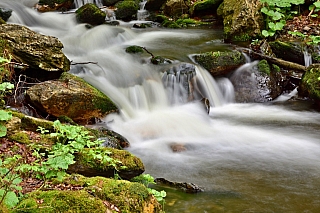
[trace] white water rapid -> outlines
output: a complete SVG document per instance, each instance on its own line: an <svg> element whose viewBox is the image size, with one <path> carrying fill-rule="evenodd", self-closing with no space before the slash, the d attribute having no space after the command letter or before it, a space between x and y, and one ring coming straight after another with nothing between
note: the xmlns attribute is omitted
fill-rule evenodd
<svg viewBox="0 0 320 213"><path fill-rule="evenodd" d="M131 144L129 151L140 157L145 165L146 171L155 177L163 177L173 181L192 182L205 188L205 192L194 195L177 195L169 190L166 207L166 212L289 212L317 212L320 208L320 114L312 109L307 103L298 101L257 104L251 103L232 103L235 94L228 78L213 79L204 68L197 66L195 71L196 81L195 85L212 104L209 116L198 101L187 102L180 89L176 90L163 84L163 71L169 64L163 66L147 63L150 58L150 54L132 55L125 52L125 48L130 45L139 45L145 47L155 55L160 55L171 59L175 65L181 62L193 63L189 58L189 54L232 48L221 42L222 32L215 30L203 30L131 29L128 25L115 27L103 25L88 29L82 24L76 24L74 14L45 13L41 15L31 8L15 4L11 1L4 6L9 6L16 10L8 22L25 25L32 29L41 33L58 37L64 45L64 52L72 62L95 62L99 64L73 65L71 72L83 78L106 94L119 106L121 113L108 115L102 124L125 136ZM173 143L184 146L186 150L182 152L173 152L170 147Z"/></svg>

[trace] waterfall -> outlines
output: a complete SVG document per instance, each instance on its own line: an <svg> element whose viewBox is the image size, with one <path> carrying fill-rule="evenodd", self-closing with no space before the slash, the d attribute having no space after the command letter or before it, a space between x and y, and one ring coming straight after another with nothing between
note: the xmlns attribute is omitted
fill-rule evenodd
<svg viewBox="0 0 320 213"><path fill-rule="evenodd" d="M145 6L147 2L147 0L143 0L143 1L139 3L139 7L140 7L138 11L137 12L137 20L142 21L143 21L149 16L149 12L145 9Z"/></svg>
<svg viewBox="0 0 320 213"><path fill-rule="evenodd" d="M84 5L88 3L92 3L98 6L98 7L102 7L103 5L103 0L74 0L75 8L79 8Z"/></svg>
<svg viewBox="0 0 320 213"><path fill-rule="evenodd" d="M310 66L312 63L312 59L311 55L308 50L306 46L303 50L303 52L305 64L306 67Z"/></svg>
<svg viewBox="0 0 320 213"><path fill-rule="evenodd" d="M74 14L47 13L41 14L30 8L14 7L14 15L8 22L22 24L38 32L57 37L64 45L63 51L69 59L79 65L72 65L70 72L82 78L111 98L118 106L120 113L108 114L100 125L113 130L127 138L130 143L129 151L141 159L147 173L155 177L163 177L171 181L188 182L194 183L205 188L205 192L197 194L172 194L174 190L168 190L165 209L170 213L210 212L315 212L319 209L320 167L320 115L306 101L298 100L284 102L258 104L254 103L232 103L235 96L233 87L250 85L250 81L255 82L254 67L257 61L247 63L234 72L233 76L226 78L213 78L208 71L192 62L188 56L191 54L234 49L233 46L220 42L223 33L214 29L171 29L157 28L136 30L122 25L118 26L101 25L88 29L85 25L76 23ZM150 54L127 54L125 48L132 45L144 46L155 56L162 56L171 60L172 64L153 65L150 61ZM209 98L211 106L209 115L198 100L202 97ZM179 144L186 149L181 152L174 152L171 144ZM256 91L256 86L243 91L249 93ZM0 0L0 5L4 4L4 0ZM234 85L233 80L239 83Z"/></svg>

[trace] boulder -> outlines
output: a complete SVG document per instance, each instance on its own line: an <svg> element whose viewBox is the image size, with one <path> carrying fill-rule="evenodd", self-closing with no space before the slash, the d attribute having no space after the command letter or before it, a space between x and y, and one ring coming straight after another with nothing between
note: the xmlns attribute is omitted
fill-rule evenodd
<svg viewBox="0 0 320 213"><path fill-rule="evenodd" d="M84 81L82 79L67 73L63 73L61 79L48 81L35 85L28 89L26 95L27 100L36 108L40 110L56 117L62 116L66 116L78 123L84 124L89 123L92 118L100 118L111 112L117 111L117 108L113 102L105 95Z"/></svg>
<svg viewBox="0 0 320 213"><path fill-rule="evenodd" d="M116 18L120 20L129 21L133 19L136 19L137 12L139 8L139 5L134 1L120 1L122 2L118 2L115 6L117 7L117 10L115 12Z"/></svg>
<svg viewBox="0 0 320 213"><path fill-rule="evenodd" d="M233 50L235 51L228 51L222 52L218 51L212 52L207 52L202 54L198 54L194 56L195 61L206 69L210 72L212 76L219 76L226 75L233 71L237 68L246 63L246 60L243 54L239 51Z"/></svg>
<svg viewBox="0 0 320 213"><path fill-rule="evenodd" d="M302 77L302 79L298 90L300 96L309 97L314 100L318 104L320 104L320 64L311 64L307 69L307 70Z"/></svg>
<svg viewBox="0 0 320 213"><path fill-rule="evenodd" d="M75 159L76 163L69 166L68 171L70 173L75 173L83 175L87 177L101 176L104 177L114 177L115 174L117 174L123 179L129 180L143 173L145 169L143 164L141 160L127 151L125 150L119 150L111 148L102 147L98 148L90 148L84 149L79 153L77 153ZM102 155L102 159L94 159L91 154L93 152Z"/></svg>
<svg viewBox="0 0 320 213"><path fill-rule="evenodd" d="M92 3L87 3L76 10L76 18L78 22L83 23L87 23L93 25L99 25L105 23L106 15L106 13L99 9L99 7Z"/></svg>
<svg viewBox="0 0 320 213"><path fill-rule="evenodd" d="M157 183L169 186L176 189L181 190L187 193L197 193L202 192L205 190L203 189L197 185L193 183L181 182L173 182L168 180L164 178L156 178L155 181Z"/></svg>
<svg viewBox="0 0 320 213"><path fill-rule="evenodd" d="M280 58L284 60L300 64L301 65L305 65L304 57L303 48L301 45L301 41L300 43L294 42L285 42L277 40L278 41L269 42L270 48L271 46L272 52L277 56L275 57Z"/></svg>
<svg viewBox="0 0 320 213"><path fill-rule="evenodd" d="M222 4L218 7L217 13L223 18L224 30L224 36L226 41L251 41L251 39L261 35L261 32L264 27L264 21L262 13L260 11L262 4L259 0L224 0Z"/></svg>
<svg viewBox="0 0 320 213"><path fill-rule="evenodd" d="M62 51L63 45L57 38L50 36L46 36L39 33L33 31L26 27L20 25L10 24L2 24L0 27L0 39L5 40L9 47L12 52L12 60L16 62L29 65L30 70L35 77L39 77L47 74L40 74L44 71L61 74L61 73L70 70L70 62L67 58Z"/></svg>

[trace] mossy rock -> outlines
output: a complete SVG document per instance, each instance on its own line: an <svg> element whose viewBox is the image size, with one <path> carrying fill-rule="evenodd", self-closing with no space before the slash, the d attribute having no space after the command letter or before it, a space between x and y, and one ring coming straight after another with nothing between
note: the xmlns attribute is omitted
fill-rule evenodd
<svg viewBox="0 0 320 213"><path fill-rule="evenodd" d="M218 76L225 75L229 73L247 62L244 56L241 52L234 50L235 51L231 51L219 52L221 51L202 53L204 54L199 54L194 56L195 61L206 69L210 72L212 76Z"/></svg>
<svg viewBox="0 0 320 213"><path fill-rule="evenodd" d="M224 0L220 5L217 10L217 15L223 19L224 29L224 35L225 41L229 41L233 42L240 41L250 41L254 38L258 38L261 37L261 32L264 28L264 20L263 15L260 11L262 7L262 3L258 0L247 1L245 0Z"/></svg>
<svg viewBox="0 0 320 213"><path fill-rule="evenodd" d="M198 1L192 5L191 12L193 16L204 16L209 14L213 14L214 16L217 12L216 11L221 3L224 1L222 0L205 0L201 1Z"/></svg>
<svg viewBox="0 0 320 213"><path fill-rule="evenodd" d="M95 177L89 178L77 174L73 174L65 178L63 182L82 187L87 191L99 198L107 201L119 208L121 212L134 213L158 213L163 212L161 206L154 197L148 190L144 185L136 182L132 182L124 180L118 180L101 177Z"/></svg>
<svg viewBox="0 0 320 213"><path fill-rule="evenodd" d="M66 191L54 190L52 191L37 191L30 193L18 205L12 212L17 213L49 213L64 212L91 213L95 213L108 212L108 209L101 199L95 197L84 190L74 191Z"/></svg>
<svg viewBox="0 0 320 213"><path fill-rule="evenodd" d="M133 53L134 54L139 53L143 53L144 51L143 47L134 45L132 46L130 46L126 48L126 52L129 53Z"/></svg>
<svg viewBox="0 0 320 213"><path fill-rule="evenodd" d="M143 173L144 171L144 166L141 160L137 157L125 150L119 150L111 148L101 147L98 148L84 149L79 153L77 154L75 159L76 163L69 166L68 171L70 173L76 173L81 174L88 177L100 176L105 177L113 177L116 173L122 178L128 180ZM99 154L106 157L110 157L111 159L94 158L90 153L94 152L97 156Z"/></svg>
<svg viewBox="0 0 320 213"><path fill-rule="evenodd" d="M6 24L6 23L0 16L0 26L2 24Z"/></svg>
<svg viewBox="0 0 320 213"><path fill-rule="evenodd" d="M100 118L106 115L106 114L114 112L118 110L117 106L104 94L77 76L65 72L61 76L59 80L51 81L47 81L41 84L38 84L33 86L27 90L27 100L36 108L41 111L56 117L63 116L67 116L77 123L86 124L91 122L95 118Z"/></svg>
<svg viewBox="0 0 320 213"><path fill-rule="evenodd" d="M301 43L291 42L285 42L277 40L276 41L270 42L269 41L270 48L271 46L272 51L276 56L277 57L282 59L288 61L300 64L301 65L305 65L303 50Z"/></svg>
<svg viewBox="0 0 320 213"><path fill-rule="evenodd" d="M116 18L120 20L129 21L133 19L135 19L135 17L139 8L139 5L134 1L120 1L122 2L118 2L115 6L117 7L117 10L115 12Z"/></svg>
<svg viewBox="0 0 320 213"><path fill-rule="evenodd" d="M93 25L99 25L104 23L105 22L106 14L101 10L94 4L90 3L88 3L84 5L77 10L76 11L76 17L79 23L87 23Z"/></svg>
<svg viewBox="0 0 320 213"><path fill-rule="evenodd" d="M303 76L299 87L299 95L309 97L319 103L320 101L320 64L313 64L309 66Z"/></svg>
<svg viewBox="0 0 320 213"><path fill-rule="evenodd" d="M120 1L122 0L103 0L103 5L108 6L112 6L119 2Z"/></svg>

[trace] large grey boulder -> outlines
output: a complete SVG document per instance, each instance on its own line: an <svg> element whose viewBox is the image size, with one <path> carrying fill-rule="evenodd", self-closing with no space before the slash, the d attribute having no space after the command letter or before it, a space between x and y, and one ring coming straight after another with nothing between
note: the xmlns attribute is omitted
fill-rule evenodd
<svg viewBox="0 0 320 213"><path fill-rule="evenodd" d="M70 62L67 58L62 51L63 45L57 38L50 36L43 35L33 31L26 27L20 25L10 24L2 24L0 27L0 39L4 40L8 44L9 48L12 52L12 60L19 63L27 64L32 71L36 74L42 71L59 72L64 72L70 70Z"/></svg>
<svg viewBox="0 0 320 213"><path fill-rule="evenodd" d="M264 21L263 16L260 10L262 6L261 2L258 0L224 0L222 4L218 7L218 15L222 16L223 20L224 28L225 39L233 41L251 41L251 39L261 34L261 32L264 27Z"/></svg>

